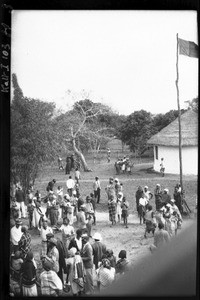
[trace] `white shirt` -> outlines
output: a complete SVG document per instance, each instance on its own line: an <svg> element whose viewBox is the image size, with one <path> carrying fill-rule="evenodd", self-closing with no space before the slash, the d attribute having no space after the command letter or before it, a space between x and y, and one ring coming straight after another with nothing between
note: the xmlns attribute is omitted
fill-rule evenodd
<svg viewBox="0 0 200 300"><path fill-rule="evenodd" d="M140 198L139 201L139 205L146 206L148 203L147 199L145 198Z"/></svg>
<svg viewBox="0 0 200 300"><path fill-rule="evenodd" d="M66 225L62 224L60 228L61 231L66 235L70 235L70 236L74 234L75 234L74 227L70 225Z"/></svg>
<svg viewBox="0 0 200 300"><path fill-rule="evenodd" d="M80 237L79 241L76 237L75 240L79 250L81 251L82 249L82 240Z"/></svg>
<svg viewBox="0 0 200 300"><path fill-rule="evenodd" d="M21 230L21 226L18 227L18 228L15 226L11 228L10 235L11 242L15 245L18 245L19 240L20 241L22 234L23 234Z"/></svg>
<svg viewBox="0 0 200 300"><path fill-rule="evenodd" d="M53 235L53 231L51 227L47 226L46 230L45 228L44 230L43 226L40 228L38 228L40 232L42 240L43 241L47 241L46 235L49 233L52 233Z"/></svg>
<svg viewBox="0 0 200 300"><path fill-rule="evenodd" d="M71 178L72 179L68 179L66 182L67 188L69 189L73 189L75 185L75 183L73 179Z"/></svg>

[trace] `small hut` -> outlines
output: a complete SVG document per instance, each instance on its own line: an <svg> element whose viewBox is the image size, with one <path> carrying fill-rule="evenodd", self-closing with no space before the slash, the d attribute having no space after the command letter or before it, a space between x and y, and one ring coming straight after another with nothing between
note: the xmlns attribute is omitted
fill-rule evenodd
<svg viewBox="0 0 200 300"><path fill-rule="evenodd" d="M151 137L147 142L149 145L153 145L154 151L154 170L160 172L160 166L161 158L164 157L165 169L165 173L180 174L179 153L179 129L178 118L177 118L167 126L159 132ZM181 124L182 146L182 171L184 175L190 174L194 175L198 175L198 114L192 110L188 110L183 114L181 116Z"/></svg>

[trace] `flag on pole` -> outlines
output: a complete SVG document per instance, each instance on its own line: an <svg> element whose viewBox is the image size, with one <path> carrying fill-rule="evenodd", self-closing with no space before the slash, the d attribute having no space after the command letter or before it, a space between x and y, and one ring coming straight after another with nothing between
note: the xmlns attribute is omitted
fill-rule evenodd
<svg viewBox="0 0 200 300"><path fill-rule="evenodd" d="M198 58L198 45L197 45L193 42L184 40L179 38L178 40L179 46L179 54L186 55L186 56Z"/></svg>

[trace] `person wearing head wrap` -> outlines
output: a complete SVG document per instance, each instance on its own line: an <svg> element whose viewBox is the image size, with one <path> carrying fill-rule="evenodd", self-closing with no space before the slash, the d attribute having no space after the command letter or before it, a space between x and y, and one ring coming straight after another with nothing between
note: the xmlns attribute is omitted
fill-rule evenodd
<svg viewBox="0 0 200 300"><path fill-rule="evenodd" d="M165 205L169 203L170 203L171 198L172 198L170 194L169 193L169 189L167 188L165 188L162 195L162 201L163 205Z"/></svg>
<svg viewBox="0 0 200 300"><path fill-rule="evenodd" d="M81 256L83 261L85 272L85 293L89 295L93 294L94 290L94 286L93 269L93 252L92 247L89 241L89 238L88 234L84 233L82 236L83 248L81 252Z"/></svg>
<svg viewBox="0 0 200 300"><path fill-rule="evenodd" d="M41 292L42 296L49 296L49 297L53 296L57 296L62 292L63 286L61 279L58 276L54 270L52 270L52 266L51 262L47 260L43 260L42 264L44 271L40 274L40 278Z"/></svg>
<svg viewBox="0 0 200 300"><path fill-rule="evenodd" d="M84 279L83 281L84 273L84 268L82 259L79 253L75 247L71 247L69 251L69 256L66 260L67 271L66 284L67 286L69 282L70 283L71 289L73 296L80 295L83 290L84 286Z"/></svg>
<svg viewBox="0 0 200 300"><path fill-rule="evenodd" d="M125 250L121 250L119 253L118 258L119 256L119 260L117 261L115 269L117 274L119 273L121 275L128 271L129 269L129 263L127 259L126 252Z"/></svg>
<svg viewBox="0 0 200 300"><path fill-rule="evenodd" d="M19 250L22 251L22 258L25 258L27 254L27 253L31 251L31 236L28 231L28 227L25 225L23 225L21 229L22 233L21 239L20 240L18 244L19 246Z"/></svg>
<svg viewBox="0 0 200 300"><path fill-rule="evenodd" d="M102 261L100 268L97 271L97 279L98 287L100 291L107 288L109 286L110 286L115 279L115 268L111 267L110 262L108 258L103 258Z"/></svg>
<svg viewBox="0 0 200 300"><path fill-rule="evenodd" d="M22 289L22 295L25 296L37 296L38 294L37 295L36 276L36 270L35 266L33 262L33 254L30 250L30 252L28 252L24 261L21 267L21 270L20 270L22 281L21 279Z"/></svg>

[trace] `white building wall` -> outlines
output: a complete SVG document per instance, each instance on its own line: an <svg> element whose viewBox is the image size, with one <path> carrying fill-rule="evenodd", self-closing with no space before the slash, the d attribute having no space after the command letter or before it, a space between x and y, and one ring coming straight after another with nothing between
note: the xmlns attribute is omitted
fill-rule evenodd
<svg viewBox="0 0 200 300"><path fill-rule="evenodd" d="M155 145L154 148L154 170L158 172L160 171L160 164L162 156L164 158L165 168L165 173L178 174L180 173L179 158L179 148L177 147L157 146L158 147L158 159L156 159L156 154ZM183 147L182 150L182 171L184 175L189 174L197 175L198 173L198 148L194 146L191 146L187 147Z"/></svg>

